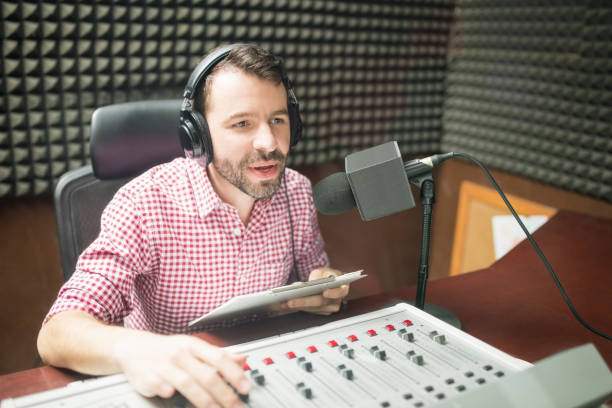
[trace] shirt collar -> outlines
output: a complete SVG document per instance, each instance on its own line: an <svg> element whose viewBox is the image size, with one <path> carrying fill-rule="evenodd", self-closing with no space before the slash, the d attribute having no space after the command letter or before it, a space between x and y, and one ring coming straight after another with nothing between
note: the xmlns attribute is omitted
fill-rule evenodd
<svg viewBox="0 0 612 408"><path fill-rule="evenodd" d="M207 170L195 160L191 159L186 159L187 163L187 172L193 192L196 207L200 217L204 218L211 212L223 204L223 202L214 189L208 177Z"/></svg>

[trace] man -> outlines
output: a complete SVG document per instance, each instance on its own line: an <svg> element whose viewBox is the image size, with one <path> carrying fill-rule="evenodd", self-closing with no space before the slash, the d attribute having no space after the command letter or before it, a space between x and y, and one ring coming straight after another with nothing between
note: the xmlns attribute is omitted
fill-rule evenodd
<svg viewBox="0 0 612 408"><path fill-rule="evenodd" d="M102 217L100 235L81 256L72 277L62 288L41 329L38 339L38 351L46 363L94 375L124 372L137 391L146 396L170 397L177 390L196 406L242 406L235 392L248 393L251 387L241 367L246 358L228 353L195 337L179 334L187 331L187 323L235 296L285 284L294 267L302 281L341 273L329 268L312 201L310 182L304 177L284 166L290 146L290 121L287 92L279 60L264 50L253 46L236 46L211 70L196 98L208 125L213 153L211 164L201 159L180 158L153 168L124 186L108 205ZM293 300L282 305L283 309L328 314L338 310L342 299L348 294L348 287L344 286L315 296Z"/></svg>

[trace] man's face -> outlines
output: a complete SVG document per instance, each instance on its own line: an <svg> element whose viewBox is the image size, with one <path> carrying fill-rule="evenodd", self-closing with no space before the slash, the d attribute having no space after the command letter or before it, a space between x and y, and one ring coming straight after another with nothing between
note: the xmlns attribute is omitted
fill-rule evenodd
<svg viewBox="0 0 612 408"><path fill-rule="evenodd" d="M276 84L272 81L264 80L234 68L224 68L212 78L211 89L206 105L206 117L213 143L213 158L212 167L225 181L255 199L269 197L278 189L289 149L290 129L286 91L282 83Z"/></svg>

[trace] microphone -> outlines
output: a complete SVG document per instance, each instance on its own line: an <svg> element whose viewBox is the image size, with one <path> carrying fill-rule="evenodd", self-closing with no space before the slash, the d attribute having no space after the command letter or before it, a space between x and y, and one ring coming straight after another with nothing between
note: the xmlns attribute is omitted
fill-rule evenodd
<svg viewBox="0 0 612 408"><path fill-rule="evenodd" d="M313 188L313 198L316 209L326 215L335 215L343 213L354 208L356 204L346 173L342 172L336 172L317 183Z"/></svg>
<svg viewBox="0 0 612 408"><path fill-rule="evenodd" d="M313 189L313 198L316 208L322 213L328 215L336 215L350 210L357 205L361 218L365 221L376 219L408 209L413 208L415 204L411 189L409 180L420 175L429 173L433 167L452 157L454 153L450 153L435 155L422 159L417 159L404 163L396 141L391 141L368 149L350 154L345 159L345 166L346 172L337 172L325 178L315 185Z"/></svg>

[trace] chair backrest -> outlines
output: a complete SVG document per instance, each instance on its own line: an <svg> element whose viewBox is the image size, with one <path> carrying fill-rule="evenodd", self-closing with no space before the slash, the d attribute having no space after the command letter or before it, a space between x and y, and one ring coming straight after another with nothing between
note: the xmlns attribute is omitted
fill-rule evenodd
<svg viewBox="0 0 612 408"><path fill-rule="evenodd" d="M56 220L62 268L65 281L69 278L73 272L79 255L98 235L100 228L100 215L117 190L131 178L112 180L99 180L94 175L92 166L85 166L65 173L61 178L56 186L54 195Z"/></svg>
<svg viewBox="0 0 612 408"><path fill-rule="evenodd" d="M119 188L134 177L154 166L184 155L178 136L179 113L181 100L163 100L122 103L99 108L93 113L91 125L90 150L92 165L72 170L66 173L59 179L54 192L55 211L62 268L65 281L72 275L80 253L97 237L100 229L100 217L103 210Z"/></svg>

